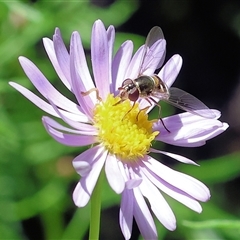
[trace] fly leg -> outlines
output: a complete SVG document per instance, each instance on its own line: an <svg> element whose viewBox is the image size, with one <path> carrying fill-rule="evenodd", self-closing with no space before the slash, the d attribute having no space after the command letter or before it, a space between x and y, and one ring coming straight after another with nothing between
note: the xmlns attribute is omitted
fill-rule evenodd
<svg viewBox="0 0 240 240"><path fill-rule="evenodd" d="M99 90L97 88L93 88L85 92L81 92L82 95L85 96L86 96L93 92L96 92L96 97L101 103L102 99L99 94Z"/></svg>
<svg viewBox="0 0 240 240"><path fill-rule="evenodd" d="M170 131L166 126L163 120L160 116L161 112L161 105L152 98L150 96L149 99L147 97L146 99L150 104L151 102L149 100L150 98L151 100L152 101L158 106L159 110L159 118L163 126L167 131L168 132L170 133Z"/></svg>
<svg viewBox="0 0 240 240"><path fill-rule="evenodd" d="M150 106L148 106L140 110L137 115L136 118L138 121L139 114L143 111L147 111L148 109L152 104L149 102L150 104Z"/></svg>
<svg viewBox="0 0 240 240"><path fill-rule="evenodd" d="M119 101L112 105L115 106L119 104L122 102L124 102L127 98L123 95L121 93L117 96L121 98ZM128 113L130 113L133 108L134 108L135 104L136 101L134 101L132 106L123 117L122 120L125 118ZM124 90L121 88L119 88L119 90Z"/></svg>
<svg viewBox="0 0 240 240"><path fill-rule="evenodd" d="M134 107L135 105L135 101L132 106L127 112L122 119L122 120L127 116L125 115L129 114Z"/></svg>

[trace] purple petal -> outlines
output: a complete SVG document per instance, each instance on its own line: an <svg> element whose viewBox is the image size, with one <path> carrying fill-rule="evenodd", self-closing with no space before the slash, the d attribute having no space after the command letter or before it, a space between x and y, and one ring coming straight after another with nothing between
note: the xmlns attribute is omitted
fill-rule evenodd
<svg viewBox="0 0 240 240"><path fill-rule="evenodd" d="M88 67L85 54L81 40L79 33L75 31L75 32L72 33L70 47L70 56L72 51L72 54L74 54L73 61L75 65L76 71L79 76L79 77L81 80L82 91L87 91L95 87L90 73ZM96 96L94 96L93 101L95 104L96 100Z"/></svg>
<svg viewBox="0 0 240 240"><path fill-rule="evenodd" d="M86 62L85 56L80 38L79 34L77 32L73 32L71 39L70 50L70 66L72 82L73 91L77 99L85 114L91 119L92 117L92 110L97 100L96 99L96 93L89 94L85 96L82 95L81 92L85 92L94 88L95 87L92 81Z"/></svg>
<svg viewBox="0 0 240 240"><path fill-rule="evenodd" d="M70 126L76 129L78 129L80 134L89 135L97 135L97 129L92 125L87 124L75 121L73 121L62 114L59 110L54 104L54 103L49 100L49 101L54 109L64 122L65 122Z"/></svg>
<svg viewBox="0 0 240 240"><path fill-rule="evenodd" d="M130 64L129 62L128 68L126 72L126 77L131 79L135 79L139 76L141 67L142 65L142 61L145 50L145 46L143 44L137 51L132 58Z"/></svg>
<svg viewBox="0 0 240 240"><path fill-rule="evenodd" d="M76 162L74 167L76 171L77 171L80 176L84 177L88 175L92 168L92 166L86 161L78 161L77 164ZM87 151L83 152L83 153L87 153L85 152Z"/></svg>
<svg viewBox="0 0 240 240"><path fill-rule="evenodd" d="M71 86L70 66L70 57L68 52L63 41L59 28L56 28L55 31L53 38L54 47L55 51L59 66L65 77Z"/></svg>
<svg viewBox="0 0 240 240"><path fill-rule="evenodd" d="M26 88L16 83L12 82L9 83L9 84L22 94L34 104L41 109L46 112L56 117L60 118L60 117L56 112L51 105L44 101L40 98L34 94ZM68 112L60 109L58 110L62 113L61 114L74 121L84 122L85 123L89 123L89 120L87 116L80 112L74 113Z"/></svg>
<svg viewBox="0 0 240 240"><path fill-rule="evenodd" d="M168 87L172 87L171 86L175 80L178 75L182 65L182 59L180 55L173 55L163 67L159 73L158 75L162 81L166 83Z"/></svg>
<svg viewBox="0 0 240 240"><path fill-rule="evenodd" d="M113 93L114 91L113 92L112 71L111 73L112 69L111 67L112 63L112 59L114 47L115 33L115 29L112 25L108 27L107 32L108 46L109 52L108 50L109 54L109 78L110 92Z"/></svg>
<svg viewBox="0 0 240 240"><path fill-rule="evenodd" d="M55 129L47 123L44 120L43 122L45 128L50 135L57 141L62 144L69 146L84 146L96 143L96 138L95 136L81 135L69 134L59 131Z"/></svg>
<svg viewBox="0 0 240 240"><path fill-rule="evenodd" d="M154 139L170 144L178 146L194 147L204 145L206 141L218 135L223 132L228 128L228 124L219 121L215 119L209 119L205 118L186 112L185 113L174 115L163 119L165 126L169 129L170 133L165 129L160 121L154 124L153 131L158 131L161 133ZM219 111L211 110L217 115Z"/></svg>
<svg viewBox="0 0 240 240"><path fill-rule="evenodd" d="M142 178L138 178L134 179L131 179L127 181L126 182L126 188L128 189L132 189L138 187L142 182Z"/></svg>
<svg viewBox="0 0 240 240"><path fill-rule="evenodd" d="M183 204L194 211L198 212L199 214L202 210L201 205L194 199L190 196L184 192L174 187L163 180L158 176L154 174L148 169L144 167L142 167L141 170L146 177L157 187L162 191L169 195L171 197Z"/></svg>
<svg viewBox="0 0 240 240"><path fill-rule="evenodd" d="M199 166L198 164L191 160L187 158L180 155L175 154L162 151L160 151L152 148L151 147L150 152L159 153L163 154L167 156L175 159L180 162L187 163L185 164L190 164L194 165Z"/></svg>
<svg viewBox="0 0 240 240"><path fill-rule="evenodd" d="M172 169L149 157L147 161L143 161L144 165L155 174L165 181L166 182L174 187L179 189L183 191L190 196L196 199L196 200L203 201L203 202L209 200L210 196L210 194L209 190L204 184L197 180L185 174L176 171Z"/></svg>
<svg viewBox="0 0 240 240"><path fill-rule="evenodd" d="M120 170L118 166L117 160L115 156L109 154L106 160L105 169L106 176L109 184L114 191L118 194L119 194L123 191L125 184L125 182L122 175Z"/></svg>
<svg viewBox="0 0 240 240"><path fill-rule="evenodd" d="M135 164L134 163L132 167L128 164L124 163L120 160L118 160L118 165L125 182L125 188L128 189L132 189L139 186L141 184L142 180L141 176L136 176L133 178L130 176L135 175L135 174L133 170L135 166Z"/></svg>
<svg viewBox="0 0 240 240"><path fill-rule="evenodd" d="M68 128L60 124L56 121L50 118L51 117L44 116L42 119L43 123L55 129L70 133L85 135L90 135L95 136L97 135L97 131L94 126L88 124L78 123L79 124L78 127L79 127L78 130L74 129Z"/></svg>
<svg viewBox="0 0 240 240"><path fill-rule="evenodd" d="M90 153L89 156L91 159L89 162L91 161L91 167L92 165L91 171L87 175L82 177L76 187L73 193L73 200L75 204L79 207L84 207L88 202L90 198L97 181L100 173L105 162L107 155L107 151L102 147L98 147L96 148L92 148L87 151L91 151L91 155Z"/></svg>
<svg viewBox="0 0 240 240"><path fill-rule="evenodd" d="M119 221L122 232L125 238L126 239L130 239L132 230L133 216L133 192L128 190L124 190L122 193L122 197L121 201L119 217Z"/></svg>
<svg viewBox="0 0 240 240"><path fill-rule="evenodd" d="M47 99L51 99L54 104L60 107L65 110L70 111L74 113L81 111L81 108L77 105L61 94L53 87L41 72L30 60L24 57L19 57L19 61L24 71L33 84L42 95Z"/></svg>
<svg viewBox="0 0 240 240"><path fill-rule="evenodd" d="M96 158L98 158L103 151L103 149L98 145L85 151L76 157L74 158L73 163L72 161L73 166L78 174L83 177L87 175L92 169L92 166ZM86 169L83 168L85 165Z"/></svg>
<svg viewBox="0 0 240 240"><path fill-rule="evenodd" d="M134 202L133 211L135 219L137 223L139 229L144 239L149 239L154 240L152 239L157 239L157 233L155 224L151 214L145 201L141 193L140 192L139 188L135 188L133 189L134 195L134 199L133 197Z"/></svg>
<svg viewBox="0 0 240 240"><path fill-rule="evenodd" d="M66 77L70 74L70 70L69 73L65 73L63 72L64 70L60 67L59 63L60 64L59 60L57 58L53 43L53 41L47 38L43 38L43 42L45 49L52 64L57 74L66 87L70 90L71 90L70 80L71 79Z"/></svg>
<svg viewBox="0 0 240 240"><path fill-rule="evenodd" d="M148 180L149 179L145 177L142 183L139 187L142 193L148 200L155 215L158 219L168 230L172 231L176 229L176 220L174 215L171 209L166 201L160 192L155 186L155 185Z"/></svg>
<svg viewBox="0 0 240 240"><path fill-rule="evenodd" d="M114 92L115 94L118 90L118 88L122 86L122 82L125 80L126 72L130 62L132 56L133 48L133 43L130 41L126 41L121 45L113 59L112 72L113 83L115 84L114 87Z"/></svg>
<svg viewBox="0 0 240 240"><path fill-rule="evenodd" d="M91 48L91 53L92 63L94 78L96 85L96 86L100 93L100 97L104 99L106 99L108 93L109 95L110 91L110 80L111 74L110 76L109 54L109 49L107 33L103 24L100 20L97 20L94 24L92 29Z"/></svg>

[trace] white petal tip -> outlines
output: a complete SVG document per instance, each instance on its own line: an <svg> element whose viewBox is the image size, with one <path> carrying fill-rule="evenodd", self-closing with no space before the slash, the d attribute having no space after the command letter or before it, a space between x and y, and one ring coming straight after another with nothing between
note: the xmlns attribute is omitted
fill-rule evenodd
<svg viewBox="0 0 240 240"><path fill-rule="evenodd" d="M87 162L83 161L73 161L73 166L79 175L83 177L87 175L90 171L92 169L91 165Z"/></svg>

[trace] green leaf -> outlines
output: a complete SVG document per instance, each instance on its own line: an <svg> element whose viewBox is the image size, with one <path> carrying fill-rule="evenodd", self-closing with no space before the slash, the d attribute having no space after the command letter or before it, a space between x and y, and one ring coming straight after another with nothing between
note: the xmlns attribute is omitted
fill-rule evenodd
<svg viewBox="0 0 240 240"><path fill-rule="evenodd" d="M235 229L240 229L240 220L231 220L213 219L215 220L199 221L194 221L196 222L190 221L185 220L181 223L185 226L191 228L197 229L214 228L218 228Z"/></svg>
<svg viewBox="0 0 240 240"><path fill-rule="evenodd" d="M40 189L37 193L30 197L24 199L16 203L13 207L15 208L16 212L15 220L22 219L24 219L32 217L56 205L65 198L66 194L66 184L58 178L53 180L47 184L44 188Z"/></svg>
<svg viewBox="0 0 240 240"><path fill-rule="evenodd" d="M195 177L199 179L205 183L222 183L233 179L239 176L240 170L240 153L236 152L231 154L216 158L212 159L205 160L200 162L200 167L198 167L187 165L180 164L176 167L179 171L190 174Z"/></svg>

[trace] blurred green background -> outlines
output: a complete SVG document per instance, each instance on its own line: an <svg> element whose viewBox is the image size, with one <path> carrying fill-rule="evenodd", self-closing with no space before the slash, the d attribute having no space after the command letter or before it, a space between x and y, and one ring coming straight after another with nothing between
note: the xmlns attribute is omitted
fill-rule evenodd
<svg viewBox="0 0 240 240"><path fill-rule="evenodd" d="M240 193L239 189L240 177L240 87L239 83L240 65L240 2L236 0L203 1L185 0L134 0L50 1L37 0L11 1L0 1L0 239L28 239L32 240L53 239L86 239L89 220L89 205L82 209L77 209L72 200L72 192L78 179L70 161L84 149L67 147L55 142L45 131L40 119L44 113L8 85L8 81L15 81L36 92L21 68L17 58L22 55L32 60L55 86L62 92L66 91L61 85L45 53L41 38L46 37L52 38L55 27L60 27L65 43L68 46L71 33L77 29L80 33L87 53L89 54L91 26L96 19L101 19L107 28L112 23L116 28L117 34L115 48L127 39L133 39L136 48L142 44L148 31L155 25L162 27L167 43L167 59L177 52L183 57L183 67L175 85L195 95L210 107L222 111L221 120L229 123L230 127L225 133L210 141L205 146L198 148L184 148L162 145L162 149L188 157L198 162L202 167L189 166L178 164L161 156L160 160L176 169L200 179L210 188L212 196L210 201L203 204L203 214L197 214L166 196L177 217L178 227L176 231L170 232L157 223L159 239L170 240L185 240L240 239ZM119 198L106 183L102 200L103 206L101 232L101 239L123 239L118 222ZM138 239L140 234L134 224L132 239ZM164 106L164 113L173 113L176 109Z"/></svg>

